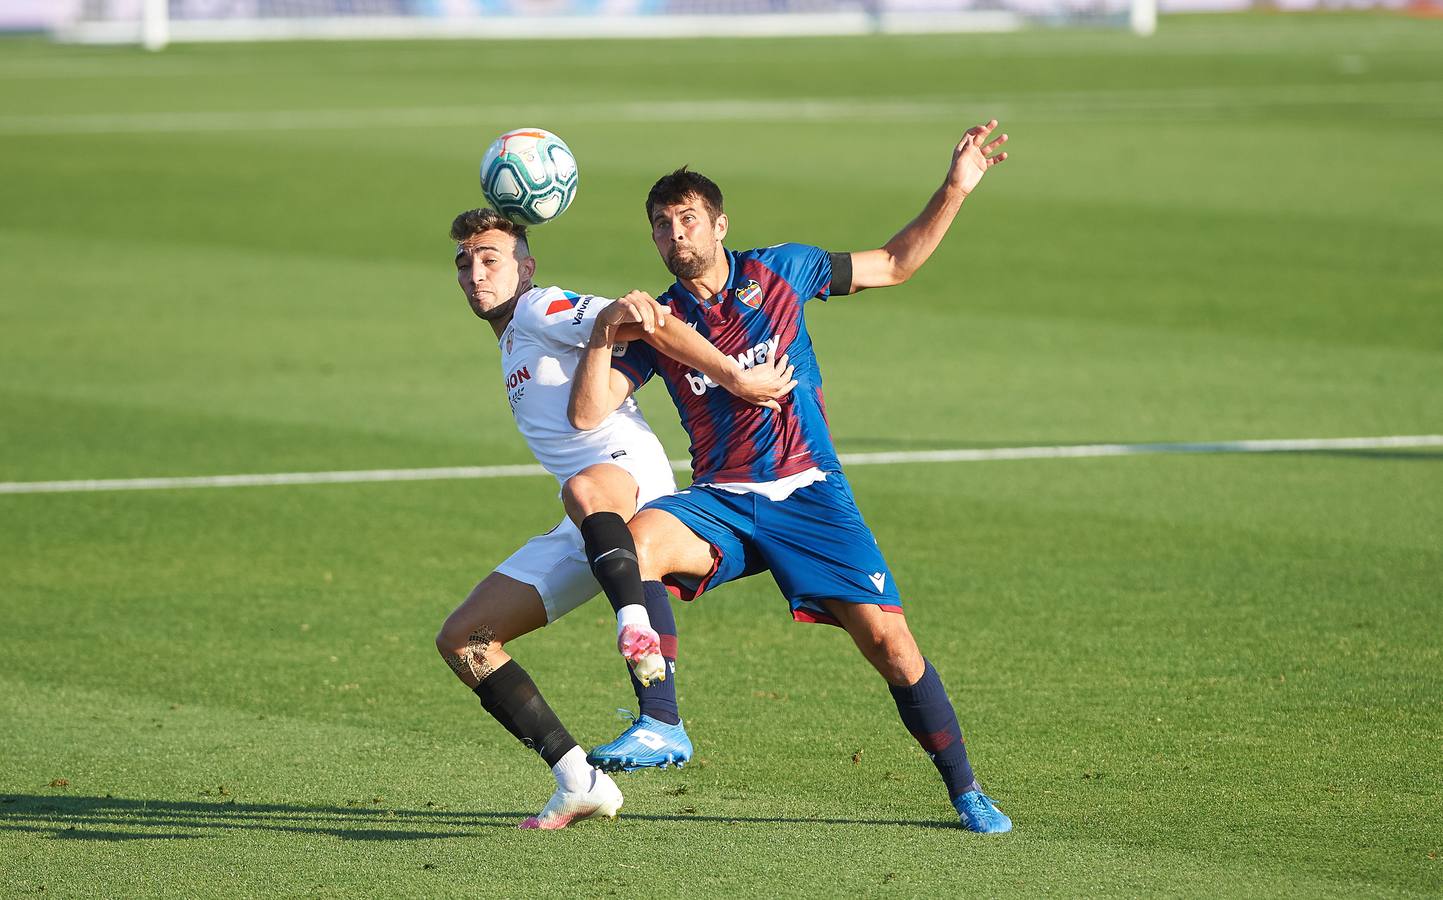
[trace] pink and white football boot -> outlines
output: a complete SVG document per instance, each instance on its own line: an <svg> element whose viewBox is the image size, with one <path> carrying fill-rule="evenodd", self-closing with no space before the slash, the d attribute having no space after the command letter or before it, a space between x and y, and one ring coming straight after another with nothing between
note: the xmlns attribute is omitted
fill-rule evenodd
<svg viewBox="0 0 1443 900"><path fill-rule="evenodd" d="M618 635L618 649L631 668L633 674L643 686L648 686L654 682L666 680L667 668L665 659L661 654L660 640L657 632L648 625L628 624L622 627Z"/></svg>
<svg viewBox="0 0 1443 900"><path fill-rule="evenodd" d="M622 793L611 778L603 772L593 770L591 787L584 791L566 791L558 788L541 812L522 821L518 827L522 829L558 830L576 821L593 818L615 818L624 801Z"/></svg>

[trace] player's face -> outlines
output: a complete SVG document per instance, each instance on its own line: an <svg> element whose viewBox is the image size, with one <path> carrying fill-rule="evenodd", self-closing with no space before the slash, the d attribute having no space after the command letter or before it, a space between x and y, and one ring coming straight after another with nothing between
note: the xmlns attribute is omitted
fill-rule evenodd
<svg viewBox="0 0 1443 900"><path fill-rule="evenodd" d="M503 318L512 311L516 297L530 288L535 266L535 259L528 255L517 259L517 243L514 236L498 230L488 230L475 235L458 245L455 257L458 281L474 314L487 321Z"/></svg>
<svg viewBox="0 0 1443 900"><path fill-rule="evenodd" d="M681 202L654 209L652 219L652 236L659 252L669 271L680 279L696 279L722 262L721 243L727 232L727 217L723 212L713 220L699 197L691 196Z"/></svg>

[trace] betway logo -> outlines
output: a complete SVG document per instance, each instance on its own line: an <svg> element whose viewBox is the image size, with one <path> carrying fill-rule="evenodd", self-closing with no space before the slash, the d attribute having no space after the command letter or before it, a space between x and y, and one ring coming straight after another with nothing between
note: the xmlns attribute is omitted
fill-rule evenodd
<svg viewBox="0 0 1443 900"><path fill-rule="evenodd" d="M779 341L779 337L775 335L769 339L756 345L743 353L731 356L744 370L765 363L775 355ZM690 372L684 375L693 394L700 396L708 390L718 386L712 379L698 372Z"/></svg>

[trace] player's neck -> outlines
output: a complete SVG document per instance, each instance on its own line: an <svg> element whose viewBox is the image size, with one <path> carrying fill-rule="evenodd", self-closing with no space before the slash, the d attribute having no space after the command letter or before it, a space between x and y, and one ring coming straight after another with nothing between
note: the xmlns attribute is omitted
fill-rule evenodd
<svg viewBox="0 0 1443 900"><path fill-rule="evenodd" d="M512 310L507 312L503 317L495 320L488 320L488 324L490 324L498 340L499 340L510 323L514 315L514 305Z"/></svg>
<svg viewBox="0 0 1443 900"><path fill-rule="evenodd" d="M520 297L532 289L533 285L530 281L523 281L518 287L515 295L507 302L505 314L495 319L486 319L492 327L498 340L499 340L507 327L513 319L517 303Z"/></svg>
<svg viewBox="0 0 1443 900"><path fill-rule="evenodd" d="M680 279L682 285L699 301L710 301L722 292L726 286L730 272L729 261L724 253L719 252L717 259L708 270L695 279Z"/></svg>

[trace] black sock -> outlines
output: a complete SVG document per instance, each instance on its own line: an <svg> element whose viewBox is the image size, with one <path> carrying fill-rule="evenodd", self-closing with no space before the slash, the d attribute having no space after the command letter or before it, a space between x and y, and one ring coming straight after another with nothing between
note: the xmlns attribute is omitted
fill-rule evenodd
<svg viewBox="0 0 1443 900"><path fill-rule="evenodd" d="M638 561L634 541L621 516L612 512L599 512L588 515L579 526L584 540L587 559L594 574L607 596L614 611L619 611L623 606L644 604Z"/></svg>
<svg viewBox="0 0 1443 900"><path fill-rule="evenodd" d="M917 683L906 687L889 686L904 724L933 761L944 781L950 797L954 798L975 787L974 776L967 755L959 724L953 706L935 669L929 661L924 660L924 673Z"/></svg>
<svg viewBox="0 0 1443 900"><path fill-rule="evenodd" d="M659 636L661 654L666 661L667 679L644 687L633 675L631 679L641 713L668 724L676 724L680 722L675 679L675 661L677 654L677 630L668 592L660 581L643 582L645 604L652 626Z"/></svg>
<svg viewBox="0 0 1443 900"><path fill-rule="evenodd" d="M528 673L515 660L510 660L481 681L474 690L484 708L504 727L524 745L538 752L548 766L553 766L577 744L541 695Z"/></svg>

